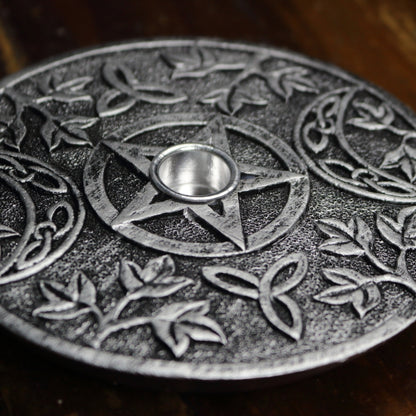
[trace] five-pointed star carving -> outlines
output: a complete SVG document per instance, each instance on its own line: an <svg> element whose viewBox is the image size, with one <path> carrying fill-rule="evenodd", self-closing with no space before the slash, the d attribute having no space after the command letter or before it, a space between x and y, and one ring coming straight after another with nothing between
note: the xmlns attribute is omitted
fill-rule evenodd
<svg viewBox="0 0 416 416"><path fill-rule="evenodd" d="M241 249L245 250L246 246L240 212L239 194L251 191L257 191L268 187L285 183L292 183L303 179L304 175L286 171L270 169L237 162L240 172L240 182L236 189L220 201L222 205L221 215L211 207L212 203L196 203L182 202L171 199L157 202L153 202L160 191L149 181L137 194L133 199L119 214L112 222L112 227L116 229L133 222L139 222L165 214L169 214L182 211L186 214L190 213L199 218ZM127 162L132 165L139 174L143 175L149 179L149 171L151 163L150 159L166 148L157 146L134 144L107 140L103 143ZM220 116L210 121L197 135L188 142L205 144L218 148L231 156L227 135Z"/></svg>

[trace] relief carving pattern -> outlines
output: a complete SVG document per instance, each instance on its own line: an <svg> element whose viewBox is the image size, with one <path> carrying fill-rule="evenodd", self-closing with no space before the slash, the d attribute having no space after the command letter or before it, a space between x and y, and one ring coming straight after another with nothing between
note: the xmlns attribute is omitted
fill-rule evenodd
<svg viewBox="0 0 416 416"><path fill-rule="evenodd" d="M414 183L416 176L416 151L414 145L416 134L415 130L399 127L399 117L393 107L368 93L368 100L357 99L353 98L361 92L360 87L348 87L326 93L320 96L301 113L295 129L295 145L299 153L314 172L332 185L364 197L399 203L414 203L416 199L416 187ZM347 136L346 131L348 127L367 131L382 139L385 132L393 135L395 139L401 140L397 147L385 153L382 159L378 162L368 161L364 156L359 154L359 149L354 149ZM346 116L351 108L355 114L346 120Z"/></svg>
<svg viewBox="0 0 416 416"><path fill-rule="evenodd" d="M374 246L375 234L362 218L356 217L352 219L346 224L336 219L329 218L320 220L317 224L319 230L329 238L320 246L320 250L339 256L353 256L365 258L375 269L376 274L366 275L351 268L331 268L323 269L322 273L325 279L333 285L314 297L317 301L332 305L351 304L353 308L358 314L361 319L381 302L382 294L382 283L397 284L405 288L414 295L416 295L416 280L409 272L407 264L408 253L416 249L416 206L401 209L396 219L379 213L376 214L376 229L379 237L383 239L386 245L392 245L398 252L395 264L391 265L377 255Z"/></svg>
<svg viewBox="0 0 416 416"><path fill-rule="evenodd" d="M0 284L5 284L26 278L48 266L64 254L67 249L72 245L81 230L84 221L85 213L80 194L72 180L60 174L52 168L34 158L17 153L0 151L0 183L4 188L3 199L10 195L15 195L19 201L25 224L20 225L20 231L10 225L3 222L7 219L2 219L0 226ZM50 201L47 208L43 208L41 212L31 195L31 191L41 192L46 200ZM7 247L7 254L2 256L2 252Z"/></svg>
<svg viewBox="0 0 416 416"><path fill-rule="evenodd" d="M55 281L41 281L39 286L42 295L48 302L32 311L34 316L47 320L73 320L83 315L90 315L95 319L96 324L93 330L94 338L88 342L92 347L97 348L112 334L122 330L127 330L147 325L152 327L154 335L168 347L175 357L179 358L187 351L191 340L198 342L209 342L225 344L226 338L222 330L215 320L206 316L209 311L209 300L193 300L186 302L167 303L151 315L143 315L122 316L128 305L147 299L165 298L192 284L193 280L189 278L175 275L175 264L170 256L164 255L147 262L143 268L134 262L121 259L119 273L119 282L125 291L125 295L116 301L114 306L105 313L97 304L97 289L88 277L82 272L75 273L66 286ZM89 328L90 322L82 328L84 332Z"/></svg>
<svg viewBox="0 0 416 416"><path fill-rule="evenodd" d="M64 143L77 146L92 146L86 130L98 122L98 118L75 115L65 116L52 113L47 104L51 102L69 105L73 103L93 101L93 97L86 91L86 87L94 80L92 76L84 76L66 80L60 80L54 76L46 76L35 85L36 93L30 95L19 91L15 88L3 88L0 92L0 97L6 100L13 109L9 114L2 114L0 121L0 142L13 149L19 151L28 131L24 119L24 114L28 108L43 118L40 135L49 152L53 151Z"/></svg>
<svg viewBox="0 0 416 416"><path fill-rule="evenodd" d="M246 84L254 78L261 79L273 94L287 101L295 91L309 93L314 93L318 92L316 85L309 75L308 69L298 65L286 65L276 70L265 70L262 65L271 58L268 54L255 54L244 60L230 62L222 58L209 49L196 45L186 54L176 54L168 52L161 54L163 58L173 70L171 76L172 80L191 78L203 78L212 73L225 71L237 73L231 83L220 88L212 90L199 98L199 103L213 105L216 109L225 114L235 115L244 105L259 106L265 106L270 102L267 97L260 96L256 90Z"/></svg>
<svg viewBox="0 0 416 416"><path fill-rule="evenodd" d="M204 267L202 272L205 278L213 285L231 294L258 301L260 307L265 317L272 326L285 334L295 340L299 340L302 334L303 326L302 312L296 301L287 294L297 287L306 276L308 269L308 263L307 258L304 253L294 253L281 258L274 263L260 279L252 274L241 270L225 266L216 266ZM283 305L289 313L290 317L290 322L286 322L279 314L273 305L276 303ZM294 268L290 273L289 278L283 278L283 272L290 267Z"/></svg>
<svg viewBox="0 0 416 416"><path fill-rule="evenodd" d="M28 131L25 118L28 109L42 118L39 134L49 153L66 146L92 146L90 129L104 119L121 115L141 104L172 105L187 101L189 97L175 86L175 80L202 80L215 73L232 74L232 80L195 97L200 105L210 105L218 112L233 116L248 106L260 107L269 105L272 96L288 102L295 93L318 94L319 90L308 67L279 60L273 69L266 65L272 58L269 54L258 52L233 61L218 51L195 44L184 53L165 51L159 55L170 74L170 83L153 84L141 79L130 64L108 59L99 69L105 90L96 96L88 90L95 78L90 75L70 78L49 75L39 80L30 94L13 87L0 90L0 97L9 109L0 119L0 181L20 198L26 213L26 225L22 231L0 219L0 284L10 283L31 276L64 254L80 233L85 215L79 191L70 180L53 168L31 157L2 150L3 146L20 152ZM310 169L330 184L359 196L397 203L416 203L416 130L401 121L397 109L368 92L367 99L357 98L364 90L358 86L348 86L320 94L300 114L295 129L295 147ZM98 349L108 339L121 331L138 331L145 326L151 327L153 336L167 347L176 359L182 357L193 342L208 342L225 345L228 341L219 324L211 317L209 300L191 299L185 302L168 302L167 298L194 284L192 278L176 275L174 260L165 255L148 261L143 267L126 259L121 259L118 280L124 294L110 305L101 305L97 297L97 287L83 271L74 271L65 284L54 280L39 282L39 290L45 302L33 310L33 317L43 321L84 321L78 334L83 343ZM384 284L398 284L416 296L416 282L408 270L408 253L416 248L416 206L401 209L396 219L377 212L374 231L358 216L346 223L332 218L321 219L316 225L328 239L319 247L323 251L338 256L358 256L366 259L375 271L372 275L347 267L322 269L323 278L332 285L314 296L315 301L332 306L350 304L361 320L381 303ZM283 142L279 152L289 158L296 169L278 171L239 163L243 179L236 192L225 200L222 214L206 206L190 206L173 201L159 201L152 205L157 194L151 184L110 221L113 230L132 228L137 241L137 222L159 215L154 205L164 214L184 212L193 220L202 220L227 240L226 245L206 245L202 256L218 257L243 253L262 247L271 234L270 226L252 241L244 235L239 209L239 193L263 190L287 182L297 191L291 195L299 212L290 210L297 222L306 205L309 189L308 177ZM294 294L308 274L308 260L305 253L297 252L280 257L260 278L247 271L222 265L202 267L204 283L256 304L270 326L297 342L302 338L305 322L303 314ZM252 134L257 141L271 143L270 134L242 120L224 116L203 119L179 120L178 126L199 126L204 131L192 139L224 147L230 153L227 132ZM348 141L347 128L363 130L372 134L389 133L397 139L397 145L385 153L379 163L370 163L356 151ZM149 159L161 150L155 146L144 147L128 143L129 136L100 142L133 166L139 174L147 178ZM48 207L41 217L35 215L35 204L27 188L37 188L46 193L64 197ZM376 236L398 251L394 266L379 257L374 247ZM143 300L161 298L167 302L149 314L126 307L139 305ZM195 257L200 247L174 242L171 253ZM147 127L150 132L160 127L177 127L168 114L166 120ZM89 104L92 116L78 115L73 104ZM261 95L253 89L253 80L262 84L269 95ZM57 114L50 103L65 105L65 115ZM292 228L286 225L273 239L280 237ZM93 193L85 180L86 197ZM143 193L148 204L137 204Z"/></svg>

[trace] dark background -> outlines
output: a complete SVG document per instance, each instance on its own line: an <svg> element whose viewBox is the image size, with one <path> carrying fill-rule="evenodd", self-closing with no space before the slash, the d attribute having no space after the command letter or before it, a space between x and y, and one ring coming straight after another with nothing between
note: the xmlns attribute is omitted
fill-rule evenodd
<svg viewBox="0 0 416 416"><path fill-rule="evenodd" d="M227 39L253 41L291 49L338 65L382 87L416 111L416 1L410 0L151 0L144 1L99 0L0 0L0 75L4 76L45 58L80 47L121 40L163 36L212 36ZM148 392L136 388L114 385L68 369L34 353L32 348L24 345L4 333L0 333L0 416L42 415L61 416L130 416L170 415L174 416L269 415L335 416L351 415L416 416L416 327L413 326L387 344L334 370L291 384L257 392L207 395Z"/></svg>

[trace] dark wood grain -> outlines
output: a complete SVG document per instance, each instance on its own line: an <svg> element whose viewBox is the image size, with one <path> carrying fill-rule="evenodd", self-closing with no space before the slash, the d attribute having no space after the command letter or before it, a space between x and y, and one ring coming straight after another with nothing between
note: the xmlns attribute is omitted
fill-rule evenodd
<svg viewBox="0 0 416 416"><path fill-rule="evenodd" d="M267 43L275 46L289 48L338 65L383 87L416 111L416 2L412 0L184 0L117 0L0 0L0 75L5 75L45 58L77 48L119 40L160 36L210 36ZM0 415L69 416L197 415L204 416L238 415L361 416L405 416L416 415L416 327L412 327L380 348L338 368L296 383L261 391L241 394L207 395L146 392L136 388L113 385L60 366L40 356L8 335L0 333Z"/></svg>

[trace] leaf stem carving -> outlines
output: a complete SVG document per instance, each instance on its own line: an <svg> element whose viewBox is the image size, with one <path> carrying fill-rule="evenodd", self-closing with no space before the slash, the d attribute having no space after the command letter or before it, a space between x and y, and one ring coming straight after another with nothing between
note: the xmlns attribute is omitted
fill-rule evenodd
<svg viewBox="0 0 416 416"><path fill-rule="evenodd" d="M378 258L375 253L371 250L371 248L367 246L364 250L365 250L365 255L370 262L376 267L382 271L388 273L395 273L396 271L395 269L385 264L380 260Z"/></svg>
<svg viewBox="0 0 416 416"><path fill-rule="evenodd" d="M99 348L101 344L107 337L113 333L121 330L125 330L129 329L133 327L142 326L152 323L153 319L152 317L145 317L139 316L141 317L129 318L131 319L120 320L113 324L108 324L104 326L101 330L99 330L92 344L95 348Z"/></svg>
<svg viewBox="0 0 416 416"><path fill-rule="evenodd" d="M400 277L396 274L386 274L382 275L372 276L369 280L368 278L368 282L381 283L395 283L401 285L407 289L413 294L416 295L416 283L414 280L410 279L405 279L400 276Z"/></svg>

